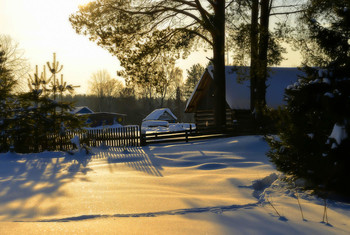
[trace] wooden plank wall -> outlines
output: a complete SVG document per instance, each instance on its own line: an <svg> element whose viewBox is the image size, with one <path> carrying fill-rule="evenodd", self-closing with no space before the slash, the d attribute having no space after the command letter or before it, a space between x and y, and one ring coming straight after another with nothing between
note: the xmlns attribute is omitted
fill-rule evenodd
<svg viewBox="0 0 350 235"><path fill-rule="evenodd" d="M215 127L214 114L214 110L197 110L195 114L195 120L196 126L198 130L209 129ZM226 123L227 127L232 127L233 125L233 114L231 109L226 109Z"/></svg>

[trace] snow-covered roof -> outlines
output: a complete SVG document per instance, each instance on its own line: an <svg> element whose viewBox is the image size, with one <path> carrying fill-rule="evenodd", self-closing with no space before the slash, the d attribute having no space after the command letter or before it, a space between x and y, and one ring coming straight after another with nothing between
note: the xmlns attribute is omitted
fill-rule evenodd
<svg viewBox="0 0 350 235"><path fill-rule="evenodd" d="M87 114L94 113L91 109L86 106L77 106L79 107L75 107L71 112L71 113L76 114L78 113L83 114Z"/></svg>
<svg viewBox="0 0 350 235"><path fill-rule="evenodd" d="M231 109L250 109L250 84L249 77L250 67L227 66L225 67L226 75L226 100ZM266 102L269 107L276 108L284 103L284 94L285 88L289 85L294 83L298 80L298 76L302 75L302 71L297 68L293 67L270 67L269 70L269 77L266 83L267 87L266 94ZM198 88L203 82L202 80L207 78L206 73L213 79L213 66L208 66L208 67L197 84L191 96L186 105L186 111L197 92ZM246 78L244 80L238 78Z"/></svg>
<svg viewBox="0 0 350 235"><path fill-rule="evenodd" d="M149 114L148 116L143 119L143 121L152 120L159 120L160 117L165 113L169 114L174 120L177 120L177 117L173 114L169 108L163 108L159 109L156 109Z"/></svg>

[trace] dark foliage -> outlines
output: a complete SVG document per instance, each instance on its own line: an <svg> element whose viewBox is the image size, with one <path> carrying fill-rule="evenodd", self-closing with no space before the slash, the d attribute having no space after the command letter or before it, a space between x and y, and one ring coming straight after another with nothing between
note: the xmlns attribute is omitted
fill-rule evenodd
<svg viewBox="0 0 350 235"><path fill-rule="evenodd" d="M307 76L301 79L295 84L286 90L286 98L288 103L285 109L280 109L278 116L278 127L279 133L278 137L267 137L271 149L268 154L272 162L276 165L277 169L295 178L303 178L307 180L309 186L319 191L335 191L343 194L350 195L350 173L349 169L350 161L350 67L349 61L350 49L348 39L350 31L350 11L346 10L350 7L350 1L333 1L315 0L310 2L307 13L303 19L307 22L311 39L316 42L319 48L328 58L322 62L326 65L323 69L306 67L305 71ZM320 24L317 20L328 21L329 24ZM320 14L325 11L329 14L327 15Z"/></svg>
<svg viewBox="0 0 350 235"><path fill-rule="evenodd" d="M6 150L9 146L6 140L11 135L10 131L9 131L14 124L14 121L12 120L13 112L13 106L15 102L14 95L11 93L15 86L16 82L10 70L6 68L5 63L7 59L5 56L5 52L1 49L1 44L0 46L0 152Z"/></svg>
<svg viewBox="0 0 350 235"><path fill-rule="evenodd" d="M0 149L1 152L12 150L23 153L28 152L37 152L47 150L56 150L57 137L65 134L65 130L74 130L79 129L83 126L85 122L84 118L70 113L70 111L73 107L73 103L62 101L63 92L73 89L73 86L65 84L62 77L60 84L58 81L51 83L51 87L47 87L50 81L55 80L55 76L47 80L43 72L40 77L38 71L27 81L30 89L28 92L14 95L13 90L15 83L10 71L5 68L1 67L0 94L0 140L1 144ZM57 92L62 99L57 100ZM50 135L56 136L56 138L49 138ZM6 59L1 56L1 60Z"/></svg>

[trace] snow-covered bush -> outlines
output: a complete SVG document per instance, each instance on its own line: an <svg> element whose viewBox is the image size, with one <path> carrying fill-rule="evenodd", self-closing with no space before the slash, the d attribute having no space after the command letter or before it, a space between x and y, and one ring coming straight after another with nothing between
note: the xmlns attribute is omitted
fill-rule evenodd
<svg viewBox="0 0 350 235"><path fill-rule="evenodd" d="M320 67L305 67L306 76L286 89L287 104L285 109L280 109L277 121L279 134L276 136L267 138L271 148L268 154L272 162L274 162L278 169L296 178L303 178L317 190L333 190L350 195L350 71L350 45L349 41L350 27L350 11L343 11L344 7L350 7L349 3L345 1L334 1L318 0L311 2L304 18L308 28L309 41L312 42L316 51L311 51L309 57ZM328 24L317 22L324 22Z"/></svg>
<svg viewBox="0 0 350 235"><path fill-rule="evenodd" d="M285 109L279 111L279 121L278 129L279 133L277 137L271 136L268 139L271 149L268 155L276 165L278 169L297 178L304 178L308 180L319 189L323 187L338 191L346 192L350 187L349 179L350 153L350 79L330 77L324 78L319 77L315 79L310 77L300 80L298 84L291 86L286 92L288 104Z"/></svg>

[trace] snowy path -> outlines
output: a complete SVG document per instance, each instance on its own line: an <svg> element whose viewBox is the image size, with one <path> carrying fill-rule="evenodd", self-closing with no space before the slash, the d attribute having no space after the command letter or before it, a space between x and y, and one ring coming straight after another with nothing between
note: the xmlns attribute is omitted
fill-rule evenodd
<svg viewBox="0 0 350 235"><path fill-rule="evenodd" d="M36 234L40 233L47 234L99 234L103 233L112 234L184 234L188 233L203 234L293 234L297 233L306 234L314 233L323 234L350 234L350 205L343 203L330 203L328 225L321 223L323 210L322 202L306 197L301 198L306 220L302 222L296 200L289 191L275 185L266 191L266 196L283 216L279 218L270 205L258 203L258 192L253 189L252 182L275 172L265 155L268 147L261 137L251 136L202 141L184 144L168 144L126 149L119 148L93 149L94 154L89 156L80 153L73 155L58 152L22 155L16 154L0 154L0 234Z"/></svg>

